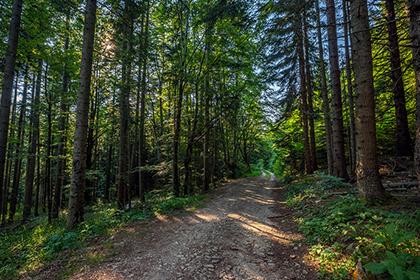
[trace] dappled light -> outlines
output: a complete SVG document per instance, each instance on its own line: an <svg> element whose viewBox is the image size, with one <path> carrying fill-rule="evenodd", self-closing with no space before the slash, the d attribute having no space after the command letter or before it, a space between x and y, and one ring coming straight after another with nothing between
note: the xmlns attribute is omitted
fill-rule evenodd
<svg viewBox="0 0 420 280"><path fill-rule="evenodd" d="M110 274L109 270L118 271L121 279L230 279L234 277L240 279L278 279L279 275L304 279L317 279L309 277L314 268L302 258L302 251L300 245L304 238L292 229L291 216L281 216L283 220L276 222L277 216L273 209L281 206L280 201L273 199L273 192L280 190L267 178L251 178L234 181L217 191L213 201L208 203L204 209L190 210L190 215L172 216L157 216L157 221L150 230L144 232L144 226L138 226L124 233L118 239L124 241L117 244L119 250L124 251L124 255L114 257L111 263L106 263L91 272L83 273L70 279L114 279L115 274Z"/></svg>

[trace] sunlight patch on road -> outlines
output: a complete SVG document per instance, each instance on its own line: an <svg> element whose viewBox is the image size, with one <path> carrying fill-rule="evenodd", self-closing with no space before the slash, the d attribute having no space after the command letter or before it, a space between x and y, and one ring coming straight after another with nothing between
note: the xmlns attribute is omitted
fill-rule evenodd
<svg viewBox="0 0 420 280"><path fill-rule="evenodd" d="M220 217L216 216L217 215L205 214L196 214L195 216L199 218L200 219L204 220L208 222L216 221L220 220Z"/></svg>
<svg viewBox="0 0 420 280"><path fill-rule="evenodd" d="M255 221L239 215L235 214L227 214L227 216L233 219L240 221L240 225L244 228L251 231L258 233L258 234L266 236L275 240L282 243L290 243L290 239L288 238L282 237L284 236L283 232L280 231L268 225L261 223Z"/></svg>
<svg viewBox="0 0 420 280"><path fill-rule="evenodd" d="M272 205L274 204L274 200L267 199L265 198L261 198L251 197L247 196L247 197L240 198L240 200L245 201L251 201L256 202L260 204L267 205Z"/></svg>

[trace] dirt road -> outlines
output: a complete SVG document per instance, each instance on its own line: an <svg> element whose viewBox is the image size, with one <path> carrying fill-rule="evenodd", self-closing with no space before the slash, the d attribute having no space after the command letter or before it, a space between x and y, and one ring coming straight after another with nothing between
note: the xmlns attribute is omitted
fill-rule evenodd
<svg viewBox="0 0 420 280"><path fill-rule="evenodd" d="M129 234L117 235L112 240L120 253L99 266L94 268L86 267L85 271L70 278L71 280L82 279L194 279L200 280L211 279L317 279L313 268L306 259L302 258L304 248L299 246L302 238L297 232L296 227L291 218L292 211L284 207L281 200L281 192L273 175L268 179L263 176L236 180L226 184L214 193L212 201L206 204L205 208L194 211L191 215L176 216L168 218L158 217L158 221L145 230L145 225L137 225L127 229Z"/></svg>

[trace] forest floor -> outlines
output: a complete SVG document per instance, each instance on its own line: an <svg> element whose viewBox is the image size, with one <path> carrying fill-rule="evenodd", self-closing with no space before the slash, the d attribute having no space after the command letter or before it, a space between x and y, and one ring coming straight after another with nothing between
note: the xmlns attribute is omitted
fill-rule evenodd
<svg viewBox="0 0 420 280"><path fill-rule="evenodd" d="M316 264L304 257L307 251L297 225L292 218L293 211L285 207L284 193L273 174L268 179L263 172L261 176L230 181L212 193L212 199L201 209L193 211L181 211L169 216L159 216L148 221L141 221L134 223L113 236L102 237L87 248L79 249L85 250L84 254L94 254L100 259L100 254L107 254L106 258L98 262L85 263L77 268L69 279L196 279L200 280L211 279L316 279ZM36 279L54 279L60 271L59 266L51 265L38 275Z"/></svg>

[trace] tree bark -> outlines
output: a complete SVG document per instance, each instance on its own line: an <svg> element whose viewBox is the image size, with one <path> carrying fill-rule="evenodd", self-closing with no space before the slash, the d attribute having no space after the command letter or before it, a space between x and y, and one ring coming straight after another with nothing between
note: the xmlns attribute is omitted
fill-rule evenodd
<svg viewBox="0 0 420 280"><path fill-rule="evenodd" d="M181 34L180 42L181 54L180 58L181 62L181 66L179 70L178 85L178 94L176 106L176 110L174 124L173 154L173 163L172 161L173 169L173 175L172 182L174 195L178 197L180 195L179 160L179 142L181 126L182 105L183 101L184 90L185 76L184 78L185 73L184 69L186 57L187 49L187 41L186 43L188 28L188 14L186 18L186 22L185 35L183 32L183 28L182 9L180 12L180 26Z"/></svg>
<svg viewBox="0 0 420 280"><path fill-rule="evenodd" d="M24 83L22 96L22 100L19 117L18 124L17 123L18 128L17 137L18 137L18 141L16 145L14 169L13 182L11 196L10 200L9 215L8 219L9 223L13 221L16 210L16 205L20 179L21 175L21 169L22 161L20 153L24 145L25 126L26 106L27 95L28 83L28 73L29 65L26 65L25 70L24 79Z"/></svg>
<svg viewBox="0 0 420 280"><path fill-rule="evenodd" d="M331 123L329 103L327 83L326 80L324 56L321 27L319 5L319 0L315 1L316 5L316 14L317 20L316 18L318 28L317 29L318 44L320 61L321 88L323 104L322 105L324 117L325 129L326 146L327 158L328 174L331 175L333 174L333 166L332 139Z"/></svg>
<svg viewBox="0 0 420 280"><path fill-rule="evenodd" d="M73 154L72 175L71 181L69 203L67 221L68 228L74 228L78 222L83 221L83 196L86 166L86 151L89 105L91 76L93 53L96 16L96 0L87 0L83 35L82 56L80 67L80 72L77 103L76 120Z"/></svg>
<svg viewBox="0 0 420 280"><path fill-rule="evenodd" d="M8 159L6 166L4 186L3 195L3 199L0 203L0 207L2 219L2 225L5 225L7 212L8 200L10 184L10 179L12 171L12 162L11 158L15 149L15 143L8 143L8 153L7 157ZM15 79L15 90L13 106L11 120L11 124L15 124L16 112L17 102L18 88L19 72L17 71ZM10 137L14 139L15 133L15 128L10 130Z"/></svg>
<svg viewBox="0 0 420 280"><path fill-rule="evenodd" d="M415 76L416 86L416 122L415 145L414 156L416 175L417 173L417 179L420 184L420 0L406 0L406 10L409 20L409 29L411 41L412 48L413 66Z"/></svg>
<svg viewBox="0 0 420 280"><path fill-rule="evenodd" d="M13 87L15 67L17 49L22 9L22 0L14 0L13 4L11 20L9 34L7 47L2 89L1 101L0 104L0 210L3 199L3 189L5 165L6 160L7 142L9 127L9 122L11 102Z"/></svg>
<svg viewBox="0 0 420 280"><path fill-rule="evenodd" d="M394 5L394 0L385 0L386 14L387 21L388 37L390 52L391 76L395 107L397 141L397 152L399 156L412 156L413 154L411 147L411 139L409 131L407 116L405 95L404 88L403 77L401 67L400 53L398 43L398 36Z"/></svg>
<svg viewBox="0 0 420 280"><path fill-rule="evenodd" d="M43 61L40 59L38 62L38 69L36 85L35 100L32 101L32 125L33 129L30 149L29 150L29 154L27 162L27 170L25 188L24 209L23 207L22 223L25 223L29 217L31 213L33 192L33 185L35 176L35 162L36 158L39 135L39 112L41 84L41 80L42 68Z"/></svg>
<svg viewBox="0 0 420 280"><path fill-rule="evenodd" d="M46 174L45 178L46 184L46 194L48 213L48 222L51 223L52 217L52 196L53 188L52 190L51 161L51 156L52 134L52 94L47 91L48 71L48 63L45 72L45 77L44 81L45 89L45 93L48 105L47 123L48 125L47 139L46 156Z"/></svg>
<svg viewBox="0 0 420 280"><path fill-rule="evenodd" d="M357 159L356 169L357 181L360 197L370 203L380 200L386 200L385 190L381 182L378 169L376 139L375 108L373 74L371 47L371 38L367 2L366 0L351 0L351 22L353 33L353 54L355 89L356 121L356 137Z"/></svg>
<svg viewBox="0 0 420 280"><path fill-rule="evenodd" d="M353 96L352 73L350 54L349 49L350 49L348 37L349 32L348 29L348 23L347 25L348 20L347 9L348 8L346 0L343 0L343 17L345 22L344 27L344 37L345 47L346 67L347 89L348 100L350 123L349 128L350 132L349 136L350 148L349 146L350 168L350 172L353 176L355 171L356 165L356 147L355 126L354 103Z"/></svg>
<svg viewBox="0 0 420 280"><path fill-rule="evenodd" d="M304 150L305 174L313 174L313 169L312 160L311 156L309 139L308 118L307 113L308 115L307 94L307 88L305 70L305 62L303 44L303 40L302 27L303 26L299 25L299 30L297 31L298 43L297 47L298 51L299 72L300 82L300 100L301 116Z"/></svg>
<svg viewBox="0 0 420 280"><path fill-rule="evenodd" d="M311 158L312 170L314 171L318 169L317 163L316 152L315 128L314 121L313 99L312 80L310 67L309 48L309 40L307 28L307 22L304 17L304 33L305 55L306 77L307 88L308 110L308 114L310 133L309 131L311 150Z"/></svg>
<svg viewBox="0 0 420 280"><path fill-rule="evenodd" d="M108 157L106 169L106 178L105 182L104 199L107 201L109 201L109 193L111 177L111 166L113 149L113 145L111 144L110 144L108 153Z"/></svg>
<svg viewBox="0 0 420 280"><path fill-rule="evenodd" d="M56 168L56 173L54 191L54 200L52 212L52 218L58 218L59 214L60 205L61 189L63 185L64 181L65 153L65 144L66 136L65 138L66 120L67 104L68 84L69 74L67 70L67 63L65 63L63 71L62 90L61 102L60 109L60 114L59 135L58 152L58 156ZM64 47L64 51L68 50L69 44L69 38L67 32L66 35ZM68 14L66 17L66 31L69 32L69 25Z"/></svg>
<svg viewBox="0 0 420 280"><path fill-rule="evenodd" d="M340 73L338 57L337 35L336 30L336 17L334 0L326 0L327 12L328 38L329 51L330 71L332 95L332 104L331 108L333 113L333 141L334 169L336 176L348 180L349 178L346 167L346 162L344 144L344 132L341 97Z"/></svg>
<svg viewBox="0 0 420 280"><path fill-rule="evenodd" d="M148 43L149 29L149 2L147 2L147 7L145 29L145 35L143 43L144 52L143 63L143 67L142 82L140 103L140 107L139 140L139 166L140 168L144 167L146 163L145 156L146 156L145 149L145 143L146 139L145 134L145 124L146 112L145 108L146 104L146 96L147 86L146 82L147 66ZM142 169L139 172L139 197L141 201L145 201L145 173Z"/></svg>

